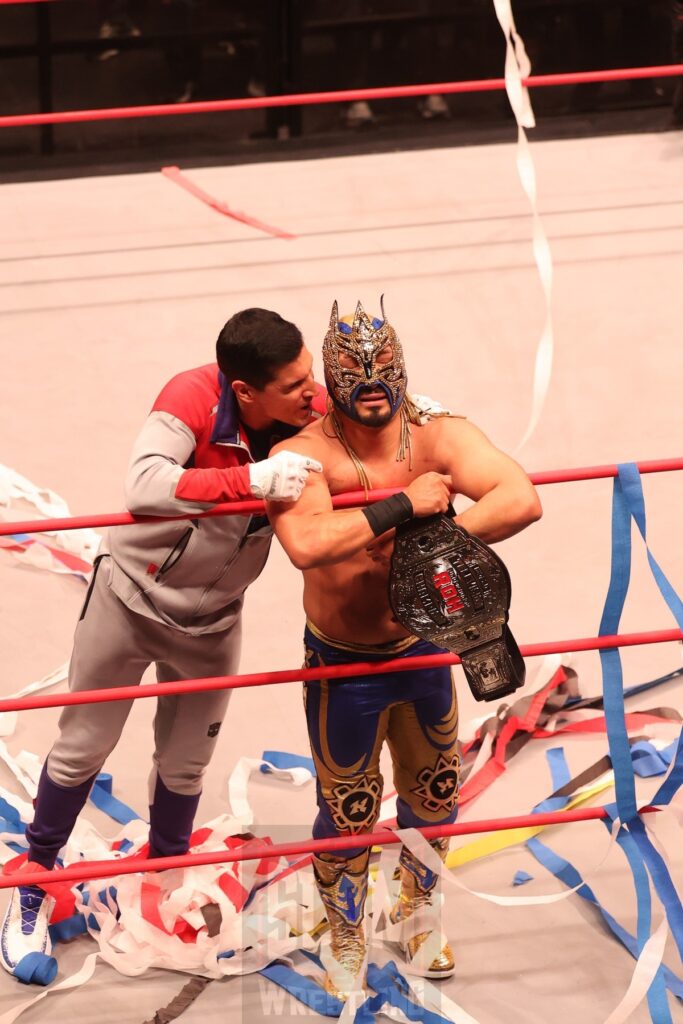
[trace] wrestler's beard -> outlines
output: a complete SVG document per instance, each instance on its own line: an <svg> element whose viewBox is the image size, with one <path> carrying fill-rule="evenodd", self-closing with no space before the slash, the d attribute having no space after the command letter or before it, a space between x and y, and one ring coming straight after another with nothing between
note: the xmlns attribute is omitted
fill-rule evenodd
<svg viewBox="0 0 683 1024"><path fill-rule="evenodd" d="M378 428L384 426L392 420L395 414L387 400L386 404L376 407L365 407L360 403L354 403L354 410L357 422L366 427L373 428Z"/></svg>
<svg viewBox="0 0 683 1024"><path fill-rule="evenodd" d="M340 412L348 423L356 422L371 429L382 427L393 419L397 413L400 424L396 461L400 462L408 458L410 467L412 470L412 456L410 430L410 423L414 422L403 398L397 409L393 411L388 400L375 410L373 406L366 407L364 418L355 419L339 404L335 403L332 395L328 393L328 415L325 419L332 423L333 435L329 434L326 436L335 436L346 451L358 472L359 481L366 493L371 489L371 481L361 459L350 443L344 432L344 421L339 418ZM370 418L369 413L374 414ZM371 418L373 422L367 422Z"/></svg>
<svg viewBox="0 0 683 1024"><path fill-rule="evenodd" d="M384 426L392 420L398 410L392 406L384 388L379 388L375 386L369 386L360 389L352 403L352 407L355 420L363 426L371 428L379 428Z"/></svg>

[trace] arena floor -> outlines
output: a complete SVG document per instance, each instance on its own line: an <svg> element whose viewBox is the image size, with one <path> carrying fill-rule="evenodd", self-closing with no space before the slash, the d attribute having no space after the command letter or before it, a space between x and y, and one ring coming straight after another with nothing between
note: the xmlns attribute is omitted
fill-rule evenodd
<svg viewBox="0 0 683 1024"><path fill-rule="evenodd" d="M535 351L544 321L543 296L531 249L531 216L516 173L514 144L205 169L182 168L195 183L239 211L295 234L294 240L278 239L214 211L158 173L6 185L0 191L0 304L2 339L1 462L66 499L74 515L122 510L122 484L130 446L163 382L180 370L211 361L217 332L233 311L257 304L298 322L321 375L320 348L332 301L375 309L381 295L404 344L412 391L430 394L477 424L503 449L514 452L529 419ZM528 471L681 456L683 133L537 143L533 148L542 214L554 257L555 361L541 423L518 457ZM480 1024L604 1023L628 987L635 962L577 896L542 906L500 907L467 893L449 893L446 916L458 969L443 991ZM611 481L543 486L544 519L499 548L511 571L514 589L511 625L520 644L596 635L609 579ZM66 661L84 589L81 581L25 568L0 551L3 651L2 693L7 696ZM227 779L238 758L274 749L308 753L299 684L235 692L200 806L199 822L227 811ZM89 984L26 1009L22 1022L78 1019L84 1024L143 1024L180 991L188 977L161 969L128 979L101 963ZM269 565L247 596L242 672L294 667L301 663L300 578L275 543ZM517 756L501 779L462 812L463 820L529 812L552 788L544 751L562 744L573 775L608 752L605 734L534 741ZM633 931L636 911L630 868L615 846L596 875L610 840L601 823L580 823L545 832L545 840L582 872L606 908ZM270 982L254 976L212 982L181 1018L183 1022L249 1022L317 1016L291 1001L274 1005ZM682 476L668 472L644 477L650 547L675 588L683 587L683 552L679 541ZM564 889L522 846L458 868L460 881L487 894L535 896ZM258 832L278 840L307 838L314 813L314 789L261 777L249 788ZM135 705L122 742L108 763L118 797L145 813L153 700ZM650 576L643 546L636 535L631 587L621 632L666 629L675 625ZM626 686L653 679L681 666L680 644L628 648L623 654ZM57 711L23 712L7 747L46 756L55 734ZM683 870L679 825L672 811L663 811L655 823L680 886ZM7 1024L18 1007L39 992L0 976L0 1024ZM629 709L683 706L680 680L629 701ZM57 949L61 979L76 971L96 944L85 936ZM572 658L584 696L601 692L599 656L590 652ZM458 668L462 737L491 708L474 703ZM645 804L662 780L637 780L639 800ZM526 886L512 889L512 877L521 868L534 876ZM530 660L526 693L544 683ZM112 823L91 807L86 813L105 833ZM643 1002L629 1019L635 1024L651 1019ZM681 971L670 937L664 962ZM15 787L11 773L0 765L0 786ZM672 1001L674 1019L683 1020L680 1002Z"/></svg>

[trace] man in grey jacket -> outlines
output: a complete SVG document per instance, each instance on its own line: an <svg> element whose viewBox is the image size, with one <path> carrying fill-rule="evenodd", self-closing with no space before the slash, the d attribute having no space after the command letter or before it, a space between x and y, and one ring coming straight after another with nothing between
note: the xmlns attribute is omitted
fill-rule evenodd
<svg viewBox="0 0 683 1024"><path fill-rule="evenodd" d="M224 501L257 498L297 500L310 472L322 469L315 460L285 451L268 459L271 446L292 436L325 408L325 392L313 382L311 357L296 326L270 311L249 308L232 316L217 340L217 363L186 371L173 378L162 390L134 445L125 487L126 505L132 513L165 516L188 516ZM158 681L231 674L237 670L240 650L240 619L245 589L258 577L267 559L272 532L265 516L232 515L208 518L191 518L111 529L104 540L77 625L69 675L71 691L139 684L146 667L154 662ZM159 697L155 719L153 764L149 784L151 858L187 853L202 786L231 690ZM99 771L120 737L133 702L117 702L66 707L59 720L59 735L46 760L39 783L33 823L27 828L28 865L51 869L72 830ZM53 902L40 888L21 886L14 890L0 935L0 964L26 981L21 961L29 953L50 953L48 924Z"/></svg>

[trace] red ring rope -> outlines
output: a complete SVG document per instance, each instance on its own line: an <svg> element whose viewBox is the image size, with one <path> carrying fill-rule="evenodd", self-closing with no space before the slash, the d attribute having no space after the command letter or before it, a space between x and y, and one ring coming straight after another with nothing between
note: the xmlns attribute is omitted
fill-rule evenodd
<svg viewBox="0 0 683 1024"><path fill-rule="evenodd" d="M298 857L309 853L331 852L359 847L383 846L402 843L401 835L387 830L318 840L309 840L275 845L250 843L246 848L148 859L133 856L117 860L95 861L55 871L44 870L22 871L20 877L13 873L0 877L0 889L14 887L19 879L21 885L40 885L97 879L154 870L171 870L180 868L277 857ZM423 827L417 830L427 839L549 825L588 820L601 820L608 816L604 807L594 807L555 812L545 812L502 818ZM651 813L657 811L657 807L645 806L638 813Z"/></svg>
<svg viewBox="0 0 683 1024"><path fill-rule="evenodd" d="M108 108L4 116L0 117L0 127L11 127L127 119L308 105L423 96L434 94L450 94L501 91L506 88L505 78L373 88L365 88L271 96ZM629 80L658 77L683 77L683 64L667 65L530 76L521 81L527 88Z"/></svg>
<svg viewBox="0 0 683 1024"><path fill-rule="evenodd" d="M159 522L163 521L205 518L226 515L243 515L262 514L265 507L263 501L249 500L218 504L209 510L192 512L179 516L149 516L133 515L129 512L23 521L0 522L0 537L23 533L39 533ZM618 475L618 465L604 465L591 467L580 467L572 469L544 471L530 474L531 483L540 485L614 477ZM332 506L336 509L359 506L385 498L398 492L396 487L369 491L367 495L360 491L334 495ZM636 463L638 470L642 474L683 470L683 457L665 460L653 460Z"/></svg>
<svg viewBox="0 0 683 1024"><path fill-rule="evenodd" d="M91 690L0 700L0 712L89 704L228 689L234 689L311 680L347 678L357 675L379 675L390 671L395 672L418 670L460 663L460 658L451 652L375 662L363 662L307 668L201 678ZM566 653L668 642L683 641L683 631L676 629L550 642L521 646L520 650L523 657L534 657L554 653Z"/></svg>

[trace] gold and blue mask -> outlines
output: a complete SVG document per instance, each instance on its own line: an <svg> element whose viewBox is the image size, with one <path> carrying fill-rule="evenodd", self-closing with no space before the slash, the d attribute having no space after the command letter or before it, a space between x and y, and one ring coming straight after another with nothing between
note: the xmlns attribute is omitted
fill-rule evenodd
<svg viewBox="0 0 683 1024"><path fill-rule="evenodd" d="M353 420L360 421L355 405L360 392L365 389L380 389L384 391L390 404L392 418L399 410L406 395L407 379L402 347L395 330L386 319L382 296L381 303L382 319L368 317L359 301L354 315L340 319L337 301L333 304L328 328L323 345L323 358L325 379L328 392L336 408ZM378 355L390 345L393 357L388 362L377 362ZM347 367L340 364L339 358L342 353L350 355L355 365Z"/></svg>

